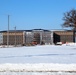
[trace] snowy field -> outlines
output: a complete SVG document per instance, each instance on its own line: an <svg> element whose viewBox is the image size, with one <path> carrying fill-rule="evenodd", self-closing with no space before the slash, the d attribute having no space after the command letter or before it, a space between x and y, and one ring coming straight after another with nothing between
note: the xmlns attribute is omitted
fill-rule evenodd
<svg viewBox="0 0 76 75"><path fill-rule="evenodd" d="M60 46L50 45L36 46L24 47L20 47L4 48L0 48L0 75L76 75L76 45L74 44L70 44L68 45L64 45Z"/></svg>

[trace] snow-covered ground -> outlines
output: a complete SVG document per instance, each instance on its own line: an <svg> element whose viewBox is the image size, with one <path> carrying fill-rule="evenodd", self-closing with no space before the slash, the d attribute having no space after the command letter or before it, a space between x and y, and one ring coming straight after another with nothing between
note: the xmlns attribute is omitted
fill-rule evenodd
<svg viewBox="0 0 76 75"><path fill-rule="evenodd" d="M15 64L20 63L52 63L67 64L71 64L76 63L76 46L74 45L68 46L64 45L60 46L49 45L45 45L43 46L34 46L28 47L30 46L26 47L20 47L6 48L0 48L0 63L3 63L1 64L6 63L17 63Z"/></svg>
<svg viewBox="0 0 76 75"><path fill-rule="evenodd" d="M24 47L20 47L4 48L0 48L0 73L5 72L60 72L58 73L63 72L76 72L76 44L68 44L66 45L67 44L60 46L50 45L36 46ZM47 74L50 75L52 74ZM71 74L66 74L69 75ZM74 74L76 75L76 73Z"/></svg>

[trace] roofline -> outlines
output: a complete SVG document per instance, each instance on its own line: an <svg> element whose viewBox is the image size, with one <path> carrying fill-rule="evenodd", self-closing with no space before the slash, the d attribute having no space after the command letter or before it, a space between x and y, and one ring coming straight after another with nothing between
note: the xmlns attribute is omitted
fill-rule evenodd
<svg viewBox="0 0 76 75"><path fill-rule="evenodd" d="M16 30L16 31L16 32L20 32L27 31L25 32L37 31L49 31L51 30L39 29L32 29L30 30ZM15 30L10 30L8 31L10 32L14 32ZM7 32L8 30L3 30L5 31L0 31L1 32Z"/></svg>
<svg viewBox="0 0 76 75"><path fill-rule="evenodd" d="M61 29L50 30L42 29L32 29L30 30L16 30L16 32L21 32L25 31L26 32L39 31L46 31L50 32L59 31L71 31L73 30ZM8 30L3 30L5 31L0 31L0 33L3 32L7 32ZM15 30L9 30L10 33L11 32L15 32Z"/></svg>

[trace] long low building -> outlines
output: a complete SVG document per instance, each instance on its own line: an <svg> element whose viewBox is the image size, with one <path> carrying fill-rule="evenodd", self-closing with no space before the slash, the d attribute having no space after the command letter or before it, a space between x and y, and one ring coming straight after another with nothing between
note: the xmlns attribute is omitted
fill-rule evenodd
<svg viewBox="0 0 76 75"><path fill-rule="evenodd" d="M41 44L43 42L45 44L51 44L52 43L51 40L51 31L47 30L39 29L35 29L31 30L15 30L17 31L13 30L9 30L9 32L7 31L0 31L0 44L5 45L9 45L7 44L12 45L29 45L33 43L34 42L37 44Z"/></svg>
<svg viewBox="0 0 76 75"><path fill-rule="evenodd" d="M7 31L0 31L0 44L3 45L24 45L39 44L56 44L58 42L64 42L62 43L69 42L74 42L75 40L73 35L73 31L69 30L53 30L55 31L40 29L35 29L31 30L9 30L9 32Z"/></svg>

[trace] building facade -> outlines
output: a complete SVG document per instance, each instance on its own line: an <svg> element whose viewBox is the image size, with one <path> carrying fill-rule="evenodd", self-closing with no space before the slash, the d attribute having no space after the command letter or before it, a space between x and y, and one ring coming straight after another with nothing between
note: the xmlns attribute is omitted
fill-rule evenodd
<svg viewBox="0 0 76 75"><path fill-rule="evenodd" d="M37 44L41 44L41 42L44 42L46 44L51 44L51 31L47 30L39 29L34 29L32 30L15 30L17 31L13 30L10 30L9 33L6 31L1 31L0 34L0 44L7 45L7 44L12 45L26 45L31 44L33 44L31 43L35 41Z"/></svg>
<svg viewBox="0 0 76 75"><path fill-rule="evenodd" d="M13 45L30 45L34 43L37 44L43 44L41 43L46 44L56 44L58 42L62 42L63 43L68 42L72 42L76 41L75 39L74 41L73 31L67 30L61 30L63 31L57 30L58 31L55 30L53 31L41 29L34 29L32 30L15 30L17 31L13 30L10 30L9 33L6 31L1 31L0 34L0 46L1 44L4 45L8 45L6 44Z"/></svg>
<svg viewBox="0 0 76 75"><path fill-rule="evenodd" d="M37 40L38 44L41 44L42 42L46 44L51 44L52 43L51 36L51 31L47 30L38 29L34 29L33 31L32 29L33 36L34 34L34 39Z"/></svg>
<svg viewBox="0 0 76 75"><path fill-rule="evenodd" d="M11 45L15 45L18 44L16 45L23 44L23 32L21 31L15 31L17 32L13 31L9 31L8 35L6 30L4 33L3 31L3 44L6 45L7 45L7 41L8 39L8 44ZM7 38L7 36L8 36L8 37Z"/></svg>
<svg viewBox="0 0 76 75"><path fill-rule="evenodd" d="M74 42L73 35L73 31L69 30L64 30L66 31L54 31L54 43L61 42L63 43L68 42Z"/></svg>

